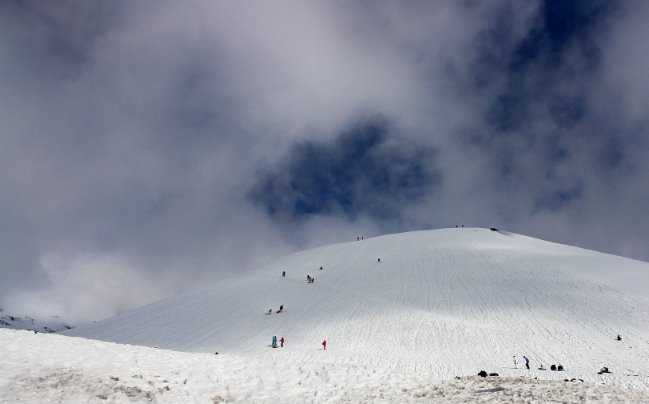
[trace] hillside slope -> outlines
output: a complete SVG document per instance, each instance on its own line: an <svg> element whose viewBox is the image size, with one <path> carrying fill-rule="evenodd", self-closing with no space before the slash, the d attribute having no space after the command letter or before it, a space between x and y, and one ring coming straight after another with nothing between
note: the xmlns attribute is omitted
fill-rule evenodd
<svg viewBox="0 0 649 404"><path fill-rule="evenodd" d="M4 313L2 309L0 309L0 328L35 331L46 333L52 333L75 328L64 321L57 316L54 316L48 319L41 319L28 316L17 316Z"/></svg>
<svg viewBox="0 0 649 404"><path fill-rule="evenodd" d="M475 374L479 368L514 375L522 371L513 369L512 355L531 357L533 372L543 377L561 377L569 375L535 370L541 364L562 364L573 375L595 380L597 370L604 364L616 373L616 384L643 387L649 386L649 302L643 292L649 284L649 264L642 262L487 229L446 229L398 234L328 246L297 253L263 267L190 294L158 302L88 326L80 326L66 334L116 342L196 352L223 352L253 358L273 357L300 366L313 361L383 367L445 379L458 375ZM271 336L286 337L284 349L270 349ZM319 344L326 337L328 344L326 353ZM313 284L306 283L306 274L316 277ZM281 304L285 310L280 314L274 313ZM623 341L613 339L621 333ZM273 315L265 314L272 307Z"/></svg>

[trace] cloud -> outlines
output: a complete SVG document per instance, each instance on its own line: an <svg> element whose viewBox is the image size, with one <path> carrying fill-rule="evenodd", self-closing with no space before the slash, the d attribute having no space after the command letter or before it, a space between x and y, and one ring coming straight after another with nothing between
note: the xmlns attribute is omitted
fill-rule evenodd
<svg viewBox="0 0 649 404"><path fill-rule="evenodd" d="M92 319L220 279L296 249L368 235L460 224L503 227L530 235L643 259L649 234L647 175L647 119L643 111L649 92L644 74L648 61L639 39L645 37L648 8L643 2L501 2L370 2L337 3L273 2L67 2L50 5L39 2L6 2L0 5L0 116L0 256L0 305L22 311L47 304L73 319ZM94 294L102 297L96 305L86 304ZM107 279L115 272L125 282Z"/></svg>

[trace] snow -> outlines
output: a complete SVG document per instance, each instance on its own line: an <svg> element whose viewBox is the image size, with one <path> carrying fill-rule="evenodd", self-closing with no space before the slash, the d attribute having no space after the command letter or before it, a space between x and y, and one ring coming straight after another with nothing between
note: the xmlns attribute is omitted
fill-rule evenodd
<svg viewBox="0 0 649 404"><path fill-rule="evenodd" d="M475 376L444 381L413 374L395 373L388 368L324 362L318 359L297 365L287 359L288 348L273 350L274 355L254 359L225 354L188 353L69 337L53 334L34 334L26 331L0 330L0 345L4 353L0 365L0 402L54 403L59 402L149 402L165 403L272 402L295 403L324 402L475 402L583 402L587 401L634 402L648 402L649 394L645 391L578 381L536 380L531 372L521 372L515 377L489 377L485 379ZM607 376L600 380L607 384Z"/></svg>
<svg viewBox="0 0 649 404"><path fill-rule="evenodd" d="M5 314L1 308L0 311L0 328L4 328L33 331L34 330L41 332L47 332L51 333L74 328L74 327L63 321L57 316L45 319L28 316L20 316Z"/></svg>
<svg viewBox="0 0 649 404"><path fill-rule="evenodd" d="M267 401L410 401L435 399L446 401L517 400L548 401L616 398L634 402L649 401L649 300L646 293L649 277L649 264L509 233L467 228L404 233L332 245L301 252L232 278L219 280L200 291L159 302L96 323L78 327L64 334L131 345L117 345L99 341L38 334L19 338L10 331L1 331L2 347L15 345L2 369L2 397L9 401L23 393L28 401L70 399L101 396L114 401L128 400L127 390L142 400L197 401L222 400ZM565 372L536 370L541 365L563 364ZM273 335L287 339L284 349L269 346ZM481 370L500 373L500 377L483 379L474 376ZM531 358L531 370L520 369L523 354ZM597 375L602 366L608 366L612 374ZM519 357L519 369L514 369L512 355ZM50 337L46 345L30 340ZM314 284L306 284L307 273L315 278ZM320 344L324 338L328 343L325 352ZM284 313L274 313L283 304Z"/></svg>

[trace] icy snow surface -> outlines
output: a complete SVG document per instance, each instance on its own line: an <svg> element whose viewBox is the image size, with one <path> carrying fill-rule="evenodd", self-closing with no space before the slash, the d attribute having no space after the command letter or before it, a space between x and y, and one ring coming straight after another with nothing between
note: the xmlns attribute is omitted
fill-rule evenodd
<svg viewBox="0 0 649 404"><path fill-rule="evenodd" d="M475 376L444 381L436 380L414 373L393 372L389 368L325 362L317 358L302 364L291 363L287 356L288 348L275 350L275 355L255 358L233 356L226 354L187 353L67 337L54 334L35 334L24 331L0 330L0 345L4 353L0 365L0 402L57 403L115 403L142 402L175 403L262 402L273 403L350 402L451 402L594 402L649 402L649 394L645 391L587 382L555 380L535 380L532 373L522 371L515 377L492 377L485 379ZM602 378L601 382L608 382L610 378Z"/></svg>
<svg viewBox="0 0 649 404"><path fill-rule="evenodd" d="M607 400L648 401L649 381L649 264L518 235L484 229L449 229L398 234L317 248L292 255L234 278L220 280L198 292L158 302L94 324L79 327L64 334L161 349L117 345L42 334L23 339L50 338L32 348L9 331L2 332L2 346L15 346L9 357L17 368L7 373L2 365L2 399L15 397L17 386L27 386L28 398L47 397L32 385L83 385L95 387L73 387L69 394L101 395L114 400L128 399L123 390L131 387L150 392L142 400L167 398L171 403L185 393L189 400L312 401L410 401L425 399L465 401L492 400ZM536 370L541 365L563 364L567 371L557 372ZM499 373L501 377L484 379L473 377L480 369ZM286 338L285 348L270 348L272 335ZM36 357L21 350L41 350L46 365L35 365ZM531 370L522 369L522 354L531 358ZM613 373L597 375L603 365ZM518 355L518 370L513 367L512 355ZM316 279L311 285L305 281L308 273ZM324 338L328 342L326 352L320 344ZM285 312L275 313L281 304ZM563 379L584 379L567 383Z"/></svg>

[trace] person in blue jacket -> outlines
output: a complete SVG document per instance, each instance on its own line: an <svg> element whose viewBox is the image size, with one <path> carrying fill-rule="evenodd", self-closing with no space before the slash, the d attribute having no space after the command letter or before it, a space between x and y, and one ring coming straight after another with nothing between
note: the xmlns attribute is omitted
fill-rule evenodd
<svg viewBox="0 0 649 404"><path fill-rule="evenodd" d="M272 347L275 348L277 347L277 338L278 337L274 336L272 338Z"/></svg>
<svg viewBox="0 0 649 404"><path fill-rule="evenodd" d="M525 362L525 365L527 369L530 369L529 364L529 359L528 357L524 355L523 357Z"/></svg>

